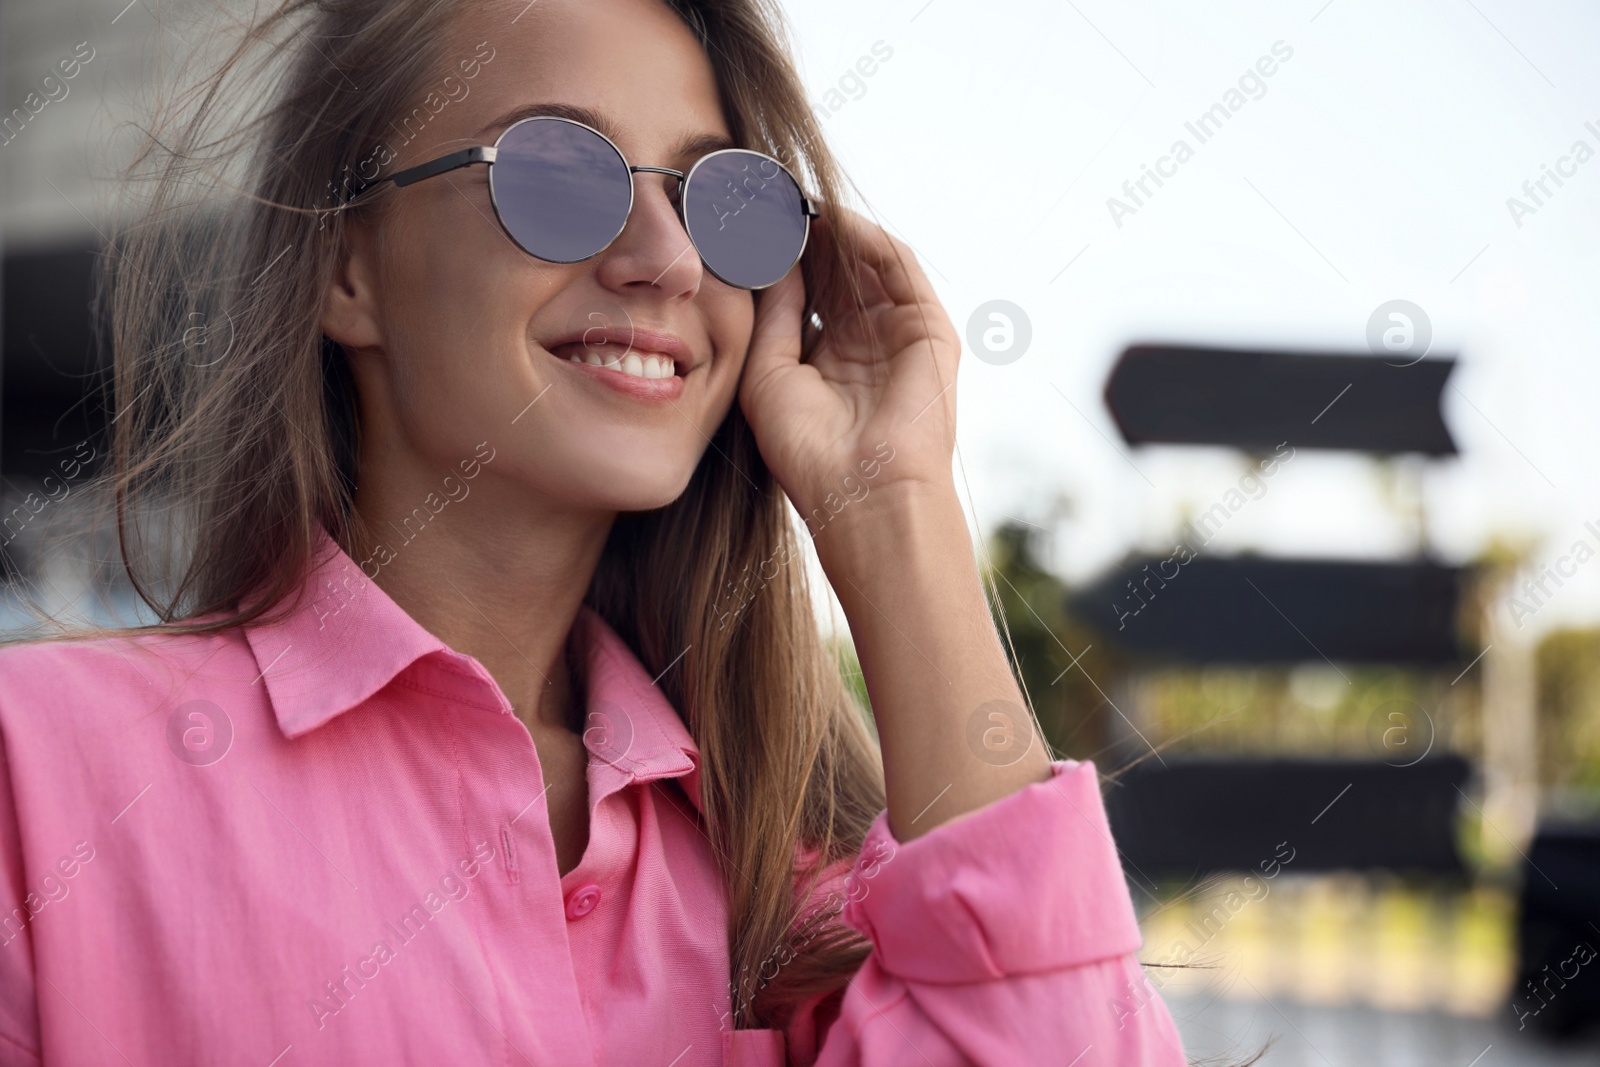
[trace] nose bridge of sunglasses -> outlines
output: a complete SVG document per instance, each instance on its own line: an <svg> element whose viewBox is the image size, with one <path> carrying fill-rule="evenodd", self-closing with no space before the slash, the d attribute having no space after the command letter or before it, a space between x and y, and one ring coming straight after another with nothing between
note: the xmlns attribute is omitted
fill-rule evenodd
<svg viewBox="0 0 1600 1067"><path fill-rule="evenodd" d="M643 173L664 175L662 185L668 199L675 207L681 199L686 177L684 172L669 168L639 165L628 167L631 176Z"/></svg>

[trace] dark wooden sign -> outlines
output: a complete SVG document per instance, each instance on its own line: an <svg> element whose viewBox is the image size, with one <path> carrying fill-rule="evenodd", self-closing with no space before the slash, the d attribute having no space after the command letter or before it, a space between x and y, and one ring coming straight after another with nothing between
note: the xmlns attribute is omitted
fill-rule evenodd
<svg viewBox="0 0 1600 1067"><path fill-rule="evenodd" d="M1185 661L1251 663L1318 661L1438 665L1464 661L1458 619L1464 569L1430 562L1382 562L1274 559L1259 557L1197 557L1183 548L1166 557L1136 558L1069 598L1072 613L1102 633L1109 642L1139 655Z"/></svg>
<svg viewBox="0 0 1600 1067"><path fill-rule="evenodd" d="M1459 874L1465 871L1456 844L1456 815L1471 769L1460 755L1434 755L1406 767L1367 759L1270 759L1167 756L1165 767L1150 760L1121 774L1106 795L1109 820L1131 876L1190 878L1221 871L1251 873L1263 880L1284 872L1300 873L1346 869L1387 869Z"/></svg>
<svg viewBox="0 0 1600 1067"><path fill-rule="evenodd" d="M1183 346L1139 345L1124 350L1106 384L1105 401L1124 439L1131 444L1159 443L1220 445L1267 453L1284 441L1296 447L1442 456L1458 452L1441 412L1442 392L1456 362L1451 358L1429 358L1408 362L1396 357L1216 349Z"/></svg>

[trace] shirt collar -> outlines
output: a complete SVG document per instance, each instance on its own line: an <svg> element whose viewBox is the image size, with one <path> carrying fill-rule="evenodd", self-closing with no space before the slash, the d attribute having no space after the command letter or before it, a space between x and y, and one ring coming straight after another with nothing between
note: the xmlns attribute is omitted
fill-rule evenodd
<svg viewBox="0 0 1600 1067"><path fill-rule="evenodd" d="M247 624L244 631L260 672L251 684L264 686L281 732L291 740L313 731L371 697L422 660L444 669L429 676L435 688L443 680L453 698L510 715L514 710L487 670L473 657L455 652L414 620L319 526L312 566L304 582L299 607L278 622ZM699 809L699 751L682 720L630 648L603 619L586 606L581 609L572 636L587 662L587 719L583 739L589 754L591 781L623 778L612 786L682 776L685 793Z"/></svg>

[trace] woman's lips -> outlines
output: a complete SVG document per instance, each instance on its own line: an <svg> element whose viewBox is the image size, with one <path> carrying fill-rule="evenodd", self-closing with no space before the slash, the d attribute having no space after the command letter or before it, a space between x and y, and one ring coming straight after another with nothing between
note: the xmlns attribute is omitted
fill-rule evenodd
<svg viewBox="0 0 1600 1067"><path fill-rule="evenodd" d="M552 356L573 370L630 397L649 400L674 400L682 394L685 382L671 356L607 342L585 344L580 340L556 345L550 349ZM654 373L658 377L643 376Z"/></svg>

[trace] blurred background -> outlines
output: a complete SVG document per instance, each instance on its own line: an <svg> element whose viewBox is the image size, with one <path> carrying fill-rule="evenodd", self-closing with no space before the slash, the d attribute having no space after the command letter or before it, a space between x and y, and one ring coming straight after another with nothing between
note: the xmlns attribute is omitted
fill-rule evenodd
<svg viewBox="0 0 1600 1067"><path fill-rule="evenodd" d="M964 339L959 476L1021 677L1056 752L1097 762L1144 932L1143 958L1195 1056L1248 1054L1270 1039L1264 1064L1576 1065L1600 1053L1600 516L1595 484L1600 200L1600 9L1580 3L1333 0L1213 4L1095 0L810 0L786 4L806 85L863 208L914 247ZM129 120L185 41L187 5L132 0L6 0L0 7L0 238L4 239L0 416L0 624L16 625L23 590L66 612L130 620L138 609L118 574L45 537L103 446L89 277L109 228ZM841 616L824 610L848 670L851 662Z"/></svg>

